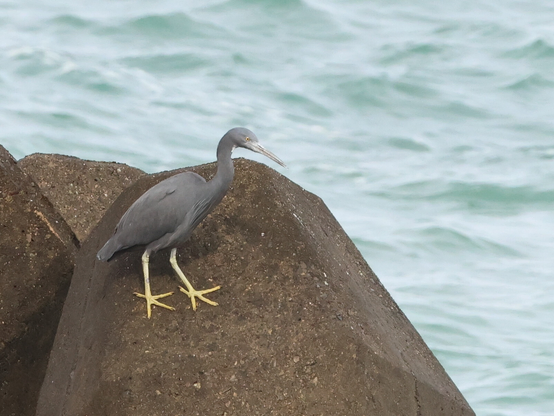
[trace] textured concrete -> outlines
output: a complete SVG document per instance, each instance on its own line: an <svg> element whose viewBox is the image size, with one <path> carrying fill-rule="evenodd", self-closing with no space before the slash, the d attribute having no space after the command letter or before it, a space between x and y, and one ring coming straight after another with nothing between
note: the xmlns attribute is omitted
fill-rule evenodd
<svg viewBox="0 0 554 416"><path fill-rule="evenodd" d="M38 186L20 170L12 156L0 145L0 415L5 416L11 415L20 416L34 415L39 390L43 380L50 351L73 269L78 242L71 230L49 201L42 194Z"/></svg>
<svg viewBox="0 0 554 416"><path fill-rule="evenodd" d="M109 264L96 261L95 253L109 237L120 216L135 199L156 182L173 173L143 177L122 193L81 248L39 399L37 415L246 415L474 415L468 404L321 200L263 165L239 159L232 189L219 207L198 228L192 238L179 252L180 265L197 289L222 284L222 289L210 295L220 306L201 305L194 313L186 296L178 291L164 301L177 308L176 312L155 308L152 319L148 320L144 301L132 295L133 291L143 291L139 249L120 253ZM167 251L151 257L151 277L154 294L177 289L177 279L169 264ZM206 177L214 174L213 164L195 169Z"/></svg>
<svg viewBox="0 0 554 416"><path fill-rule="evenodd" d="M122 191L137 180L145 172L121 163L87 161L75 157L53 154L32 154L20 160L17 165L38 184L42 192L51 202L72 229L79 241L83 241L88 235Z"/></svg>

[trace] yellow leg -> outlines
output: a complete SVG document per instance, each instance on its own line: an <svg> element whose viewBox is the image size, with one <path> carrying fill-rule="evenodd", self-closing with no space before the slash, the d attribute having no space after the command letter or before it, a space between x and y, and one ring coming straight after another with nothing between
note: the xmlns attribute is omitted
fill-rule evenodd
<svg viewBox="0 0 554 416"><path fill-rule="evenodd" d="M145 252L142 257L143 272L144 276L145 288L145 295L135 292L134 294L139 297L146 299L147 303L147 315L149 319L151 316L151 305L155 305L171 310L175 310L175 308L169 306L157 301L157 299L163 298L169 296L173 294L173 292L153 296L151 293L149 278L149 256L148 252Z"/></svg>
<svg viewBox="0 0 554 416"><path fill-rule="evenodd" d="M184 293L188 295L191 300L193 310L196 310L196 297L205 302L213 306L217 306L217 303L206 298L202 295L209 293L219 290L222 286L217 286L213 288L209 289L203 290L198 291L194 289L182 271L179 267L177 263L176 254L176 248L171 250L170 262L173 268L179 276L187 288L187 290L180 286L180 290Z"/></svg>

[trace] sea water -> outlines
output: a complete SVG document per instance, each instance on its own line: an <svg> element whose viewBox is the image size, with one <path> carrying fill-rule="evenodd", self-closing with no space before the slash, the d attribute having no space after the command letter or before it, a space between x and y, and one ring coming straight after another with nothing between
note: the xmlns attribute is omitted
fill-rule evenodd
<svg viewBox="0 0 554 416"><path fill-rule="evenodd" d="M214 161L217 141L232 126L246 126L255 131L262 143L289 164L288 170L243 150L235 154L265 162L308 190L322 197L479 416L554 415L554 5L551 1L479 0L454 1L280 0L129 1L9 0L0 3L0 141L17 159L35 152L68 154L87 159L118 161L152 172Z"/></svg>

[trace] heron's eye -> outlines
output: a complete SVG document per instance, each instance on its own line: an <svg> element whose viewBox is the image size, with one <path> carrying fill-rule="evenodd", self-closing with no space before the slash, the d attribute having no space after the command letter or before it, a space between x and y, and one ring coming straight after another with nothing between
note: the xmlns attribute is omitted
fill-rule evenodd
<svg viewBox="0 0 554 416"><path fill-rule="evenodd" d="M245 141L250 141L251 140L248 136L247 138L246 136Z"/></svg>

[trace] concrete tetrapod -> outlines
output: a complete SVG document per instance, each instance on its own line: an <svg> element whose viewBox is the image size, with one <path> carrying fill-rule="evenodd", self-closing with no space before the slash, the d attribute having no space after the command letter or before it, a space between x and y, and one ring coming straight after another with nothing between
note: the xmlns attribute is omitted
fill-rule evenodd
<svg viewBox="0 0 554 416"><path fill-rule="evenodd" d="M121 163L92 161L58 154L43 154L35 153L18 161L18 166L37 183L43 193L52 203L56 209L62 216L80 241L84 241L89 234L107 210L123 190L146 173L140 170Z"/></svg>
<svg viewBox="0 0 554 416"><path fill-rule="evenodd" d="M202 286L220 284L216 308L201 304L195 313L180 299L171 304L177 311L157 310L150 320L144 315L142 302L130 292L142 290L141 248L120 253L108 264L97 261L96 254L125 210L147 189L176 171L143 177L122 193L91 234L80 251L39 400L37 416L190 414L195 415L271 414L312 415L474 415L473 411L408 320L392 299L322 201L263 164L238 159L234 183L222 203L206 218L180 252L180 267ZM174 290L177 284L166 253L160 252L151 262L153 291ZM191 169L208 179L215 171L214 163Z"/></svg>
<svg viewBox="0 0 554 416"><path fill-rule="evenodd" d="M45 372L58 321L73 271L74 260L78 242L68 225L44 196L33 180L20 170L12 156L0 145L0 365L0 415L34 416L39 391Z"/></svg>

